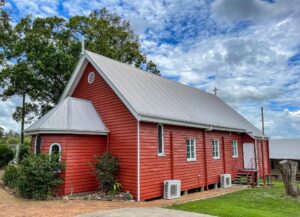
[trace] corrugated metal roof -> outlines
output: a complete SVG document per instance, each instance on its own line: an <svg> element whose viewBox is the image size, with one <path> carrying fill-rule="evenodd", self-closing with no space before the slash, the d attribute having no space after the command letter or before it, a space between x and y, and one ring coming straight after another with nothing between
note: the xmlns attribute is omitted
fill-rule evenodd
<svg viewBox="0 0 300 217"><path fill-rule="evenodd" d="M269 140L270 150L270 158L273 159L289 159L300 160L300 139L271 139Z"/></svg>
<svg viewBox="0 0 300 217"><path fill-rule="evenodd" d="M189 123L195 125L201 125L217 127L228 129L236 129L250 133L258 137L263 137L262 132L258 129L242 116L219 98L214 95L186 85L160 77L154 74L148 73L127 64L122 63L92 52L86 51L86 58L103 73L118 94L125 102L130 109L135 111L140 118L140 120L152 118L164 120L171 120L178 124Z"/></svg>
<svg viewBox="0 0 300 217"><path fill-rule="evenodd" d="M99 135L107 134L107 130L104 124L91 102L87 100L79 99L71 97L67 97L67 98L58 104L41 118L32 125L25 130L25 133L29 135L39 133L56 133L63 134L61 133L70 134L92 134Z"/></svg>

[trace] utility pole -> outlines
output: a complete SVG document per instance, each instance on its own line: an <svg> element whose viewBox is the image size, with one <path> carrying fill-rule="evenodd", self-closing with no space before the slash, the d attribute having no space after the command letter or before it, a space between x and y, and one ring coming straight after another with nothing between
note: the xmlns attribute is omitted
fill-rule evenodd
<svg viewBox="0 0 300 217"><path fill-rule="evenodd" d="M262 131L263 135L265 135L264 130L264 109L265 108L261 107L261 117Z"/></svg>
<svg viewBox="0 0 300 217"><path fill-rule="evenodd" d="M220 90L215 87L213 90L214 91L214 95L217 96L217 91Z"/></svg>

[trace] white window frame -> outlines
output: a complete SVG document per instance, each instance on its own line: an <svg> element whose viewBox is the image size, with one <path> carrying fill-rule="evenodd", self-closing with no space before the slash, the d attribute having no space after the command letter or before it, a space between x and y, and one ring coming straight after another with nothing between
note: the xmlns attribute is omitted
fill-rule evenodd
<svg viewBox="0 0 300 217"><path fill-rule="evenodd" d="M218 139L213 139L212 142L212 153L213 159L220 159L220 143ZM216 151L214 147L214 146L216 145ZM214 154L216 153L217 155Z"/></svg>
<svg viewBox="0 0 300 217"><path fill-rule="evenodd" d="M186 141L186 155L187 161L196 161L196 139L194 138L187 138ZM188 151L187 149L191 150L190 151L190 156L189 158L188 155ZM192 148L192 142L191 144L192 140L194 144L193 149ZM194 153L194 157L191 157L192 156L192 152Z"/></svg>
<svg viewBox="0 0 300 217"><path fill-rule="evenodd" d="M61 145L58 143L55 143L51 144L51 145L49 149L49 155L51 158L52 152L52 148L55 144L56 145L59 147L59 161L61 161Z"/></svg>
<svg viewBox="0 0 300 217"><path fill-rule="evenodd" d="M158 124L157 127L157 155L160 156L165 156L164 147L164 128L162 124ZM159 141L158 135L159 137L159 131L158 133L159 126L161 127L162 131L161 135L162 139L161 137L162 145L162 152L159 152L159 144L160 146Z"/></svg>
<svg viewBox="0 0 300 217"><path fill-rule="evenodd" d="M238 153L238 144L237 140L232 140L232 158L238 158L239 154Z"/></svg>

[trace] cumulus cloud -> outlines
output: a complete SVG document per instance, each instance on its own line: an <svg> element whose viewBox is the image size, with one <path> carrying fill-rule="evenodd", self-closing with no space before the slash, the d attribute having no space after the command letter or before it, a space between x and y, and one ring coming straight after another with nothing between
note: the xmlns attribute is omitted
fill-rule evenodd
<svg viewBox="0 0 300 217"><path fill-rule="evenodd" d="M48 1L26 1L10 0L12 7L16 6L22 15L33 13L39 16L54 15L62 15L66 17L76 15L86 15L93 10L105 7L110 11L118 13L124 18L130 21L135 31L140 34L143 51L147 54L148 58L153 60L158 64L163 76L211 92L215 86L219 89L218 96L235 108L259 128L260 126L260 106L264 106L266 110L266 122L275 121L267 126L267 134L281 137L296 135L299 124L297 111L300 111L300 64L292 60L300 56L300 0L278 0L273 2L258 0L216 0L211 2L190 0L184 1L179 0L147 1L131 0L127 1L117 0L98 0L84 1L80 0ZM279 131L280 127L286 127L287 122L290 129Z"/></svg>

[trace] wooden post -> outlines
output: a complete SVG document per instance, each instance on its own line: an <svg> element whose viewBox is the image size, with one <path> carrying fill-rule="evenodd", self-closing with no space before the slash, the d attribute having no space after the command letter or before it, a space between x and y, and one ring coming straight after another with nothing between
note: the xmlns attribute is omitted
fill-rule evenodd
<svg viewBox="0 0 300 217"><path fill-rule="evenodd" d="M225 147L225 143L224 136L222 136L222 141L223 155L223 168L225 175L227 173L226 164L226 156Z"/></svg>
<svg viewBox="0 0 300 217"><path fill-rule="evenodd" d="M175 177L174 172L174 147L173 138L173 134L174 133L170 132L170 136L171 148L171 179L174 179L174 175Z"/></svg>
<svg viewBox="0 0 300 217"><path fill-rule="evenodd" d="M265 187L266 184L265 175L265 171L264 156L264 140L262 140L261 143L262 158L262 166L263 172L262 170L263 174L263 183Z"/></svg>
<svg viewBox="0 0 300 217"><path fill-rule="evenodd" d="M206 137L206 132L207 131L203 130L203 135L204 143L203 145L204 159L205 175L205 186L208 191L208 176L207 161L207 152Z"/></svg>

